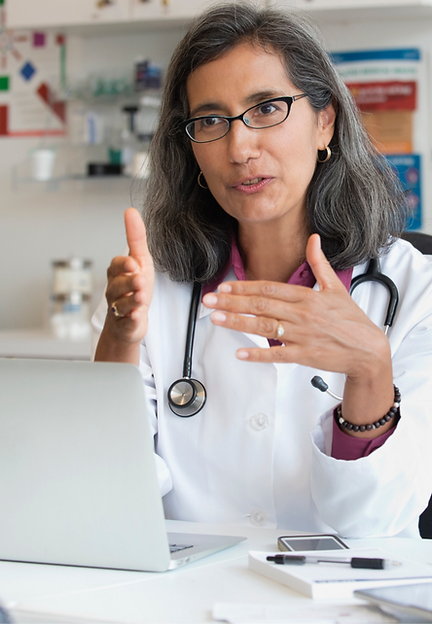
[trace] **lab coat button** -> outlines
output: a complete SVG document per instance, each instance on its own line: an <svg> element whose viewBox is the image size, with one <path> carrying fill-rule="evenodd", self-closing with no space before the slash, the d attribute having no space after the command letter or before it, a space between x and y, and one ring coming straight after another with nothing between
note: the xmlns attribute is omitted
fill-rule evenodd
<svg viewBox="0 0 432 624"><path fill-rule="evenodd" d="M265 512L261 510L255 510L251 512L250 516L250 520L253 525L259 527L261 527L265 525L267 521L267 516Z"/></svg>
<svg viewBox="0 0 432 624"><path fill-rule="evenodd" d="M250 423L251 427L257 431L260 431L264 429L268 426L269 422L268 416L266 414L260 413L255 415L250 419Z"/></svg>

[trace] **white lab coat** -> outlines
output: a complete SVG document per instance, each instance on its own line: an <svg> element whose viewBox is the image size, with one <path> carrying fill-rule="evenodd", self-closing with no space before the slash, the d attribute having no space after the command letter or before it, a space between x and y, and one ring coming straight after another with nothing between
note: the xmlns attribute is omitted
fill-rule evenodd
<svg viewBox="0 0 432 624"><path fill-rule="evenodd" d="M342 396L345 376L293 364L271 364L244 362L234 356L239 347L268 346L266 339L214 326L210 319L211 311L201 305L196 329L192 375L203 383L207 390L207 401L202 411L192 418L180 418L170 411L167 401L167 391L172 382L181 377L192 285L174 283L165 275L158 274L149 315L149 332L141 348L141 370L151 412L151 424L155 434L156 461L167 517L182 520L242 524L315 532L335 531L346 537L403 535L418 536L418 516L427 505L432 488L432 262L404 241L398 241L381 260L382 271L394 280L399 290L400 301L394 325L389 334L393 360L394 380L402 394L401 419L393 435L370 456L350 462L331 458L332 409L337 401L310 386L310 378L320 373L334 392ZM389 296L382 285L369 282L354 290L354 299L376 324L382 328ZM96 337L100 333L106 312L106 303L102 302L93 319ZM365 271L366 265L354 268L353 276ZM231 272L226 279L236 279Z"/></svg>

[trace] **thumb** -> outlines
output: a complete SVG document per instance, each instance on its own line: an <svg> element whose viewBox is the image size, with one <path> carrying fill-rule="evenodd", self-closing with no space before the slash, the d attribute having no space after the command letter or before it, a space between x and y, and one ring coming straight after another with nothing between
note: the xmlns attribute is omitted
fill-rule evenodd
<svg viewBox="0 0 432 624"><path fill-rule="evenodd" d="M314 234L310 235L306 248L306 259L313 272L319 287L319 290L334 288L340 285L341 283L338 277L328 261L321 248L321 240L319 234Z"/></svg>
<svg viewBox="0 0 432 624"><path fill-rule="evenodd" d="M147 244L146 233L144 223L140 214L135 208L130 208L125 211L124 217L126 232L126 236L129 249L129 255L135 259L142 268L151 259Z"/></svg>

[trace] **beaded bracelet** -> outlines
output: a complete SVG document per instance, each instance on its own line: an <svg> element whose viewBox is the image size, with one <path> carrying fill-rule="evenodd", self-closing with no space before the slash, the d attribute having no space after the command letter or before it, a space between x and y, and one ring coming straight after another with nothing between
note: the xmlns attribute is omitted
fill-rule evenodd
<svg viewBox="0 0 432 624"><path fill-rule="evenodd" d="M399 390L394 384L394 403L387 413L381 418L374 423L363 425L356 425L347 421L343 418L340 404L334 409L334 417L340 428L346 429L349 431L359 432L370 431L376 429L390 421L398 412L401 401L401 395Z"/></svg>

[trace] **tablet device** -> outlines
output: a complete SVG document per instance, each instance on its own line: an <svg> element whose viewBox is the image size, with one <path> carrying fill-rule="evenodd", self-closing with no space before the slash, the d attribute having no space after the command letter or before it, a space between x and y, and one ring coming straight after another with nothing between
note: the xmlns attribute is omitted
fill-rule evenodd
<svg viewBox="0 0 432 624"><path fill-rule="evenodd" d="M426 582L422 583L417 581L416 584L391 586L381 588L358 590L354 592L354 596L368 601L372 604L379 606L385 612L398 617L405 615L414 616L422 620L408 620L417 622L422 621L432 621L432 582Z"/></svg>

